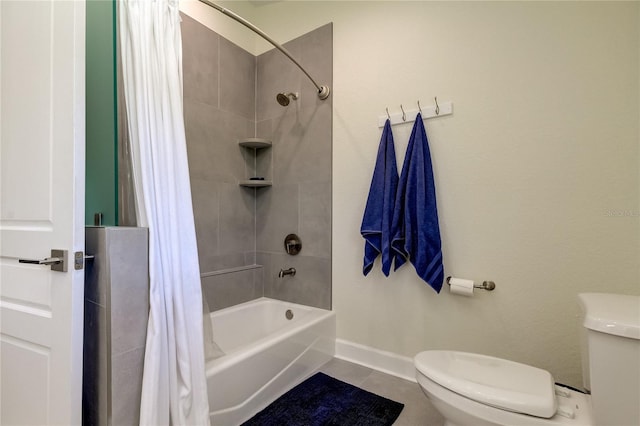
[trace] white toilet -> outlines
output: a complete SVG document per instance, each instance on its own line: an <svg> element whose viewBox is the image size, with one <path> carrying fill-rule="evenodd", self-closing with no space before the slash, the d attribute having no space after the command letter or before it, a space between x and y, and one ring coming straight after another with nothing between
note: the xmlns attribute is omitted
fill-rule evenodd
<svg viewBox="0 0 640 426"><path fill-rule="evenodd" d="M446 419L445 426L532 425L569 425L632 426L640 425L640 297L598 293L587 293L578 295L584 315L585 337L582 354L584 385L590 395L558 386L549 372L527 365L483 355L451 351L427 351L419 353L414 359L417 381L433 405Z"/></svg>

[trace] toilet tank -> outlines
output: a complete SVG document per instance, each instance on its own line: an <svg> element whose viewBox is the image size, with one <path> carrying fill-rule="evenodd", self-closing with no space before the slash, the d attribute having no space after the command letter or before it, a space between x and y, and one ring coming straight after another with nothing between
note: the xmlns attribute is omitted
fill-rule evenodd
<svg viewBox="0 0 640 426"><path fill-rule="evenodd" d="M585 388L591 391L593 417L596 425L640 425L640 296L634 296L600 293L583 293L578 295L584 316L584 327L583 370Z"/></svg>

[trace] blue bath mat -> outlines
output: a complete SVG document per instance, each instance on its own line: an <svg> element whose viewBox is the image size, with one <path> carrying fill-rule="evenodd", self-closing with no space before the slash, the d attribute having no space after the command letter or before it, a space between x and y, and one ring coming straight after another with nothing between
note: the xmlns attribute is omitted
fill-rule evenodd
<svg viewBox="0 0 640 426"><path fill-rule="evenodd" d="M390 426L397 419L404 406L403 404L387 399L331 377L322 373L318 373L284 394L265 409L243 424L243 426Z"/></svg>

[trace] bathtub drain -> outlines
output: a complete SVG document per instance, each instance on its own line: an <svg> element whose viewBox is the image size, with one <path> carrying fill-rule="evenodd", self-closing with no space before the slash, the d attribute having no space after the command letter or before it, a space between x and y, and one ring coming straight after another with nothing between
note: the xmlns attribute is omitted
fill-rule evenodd
<svg viewBox="0 0 640 426"><path fill-rule="evenodd" d="M287 310L285 314L285 317L289 320L291 320L292 319L294 315L292 311L291 310Z"/></svg>

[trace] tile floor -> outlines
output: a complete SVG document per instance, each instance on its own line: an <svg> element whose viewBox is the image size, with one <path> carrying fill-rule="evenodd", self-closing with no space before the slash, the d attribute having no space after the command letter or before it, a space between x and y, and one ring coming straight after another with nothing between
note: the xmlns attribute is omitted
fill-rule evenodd
<svg viewBox="0 0 640 426"><path fill-rule="evenodd" d="M406 405L393 426L440 426L444 425L444 419L432 406L420 388L418 384L356 364L335 358L320 369L320 371L339 380L352 384L368 391L404 404Z"/></svg>

